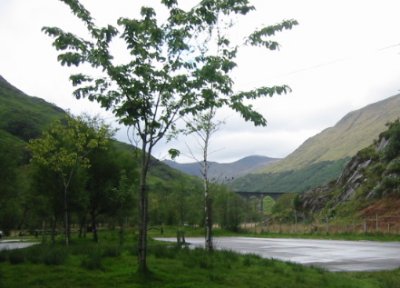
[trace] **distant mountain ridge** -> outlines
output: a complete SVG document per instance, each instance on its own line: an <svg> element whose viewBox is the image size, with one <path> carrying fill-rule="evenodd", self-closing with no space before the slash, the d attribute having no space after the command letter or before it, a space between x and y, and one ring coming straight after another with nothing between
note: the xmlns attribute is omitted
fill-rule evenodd
<svg viewBox="0 0 400 288"><path fill-rule="evenodd" d="M237 177L245 175L253 172L262 167L270 165L280 160L281 159L276 158L272 158L264 156L252 155L231 163L225 163L209 162L209 177L211 181L221 183L226 183L231 181ZM173 161L169 160L165 160L164 163L175 169L179 170L190 175L201 177L201 167L198 162L186 163L180 163Z"/></svg>
<svg viewBox="0 0 400 288"><path fill-rule="evenodd" d="M400 94L369 105L363 108L353 111L344 116L334 127L327 128L318 134L308 139L298 148L288 156L278 163L259 170L260 173L276 172L299 169L309 165L324 161L334 161L348 157L352 157L360 150L370 145L377 136L387 128L386 124L400 117Z"/></svg>
<svg viewBox="0 0 400 288"><path fill-rule="evenodd" d="M349 113L345 116L333 127L327 128L320 133L308 139L298 148L288 156L277 163L264 167L253 173L237 179L230 185L234 190L256 191L267 191L270 189L275 191L294 192L302 192L317 186L322 185L338 177L347 161L359 151L368 146L376 139L380 133L387 129L386 124L400 118L400 94L369 105L365 107Z"/></svg>

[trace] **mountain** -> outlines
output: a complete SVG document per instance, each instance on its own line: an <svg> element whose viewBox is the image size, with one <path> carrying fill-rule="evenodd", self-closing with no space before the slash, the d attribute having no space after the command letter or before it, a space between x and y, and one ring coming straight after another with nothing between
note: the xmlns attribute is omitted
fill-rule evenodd
<svg viewBox="0 0 400 288"><path fill-rule="evenodd" d="M376 220L379 215L380 225L382 225L384 221L388 222L382 226L386 229L387 225L392 225L393 219L399 219L400 215L400 124L398 120L389 125L389 129L379 135L379 138L371 145L358 152L349 162L338 179L320 187L315 188L300 195L297 204L299 210L304 213L305 217L317 219L327 217L333 220L348 220L372 218Z"/></svg>
<svg viewBox="0 0 400 288"><path fill-rule="evenodd" d="M67 113L60 108L39 98L29 96L13 86L0 76L0 228L6 232L16 229L35 228L41 227L42 221L48 223L58 215L62 215L61 194L57 192L59 183L46 173L40 173L38 169L30 163L32 155L27 146L29 140L39 137L44 130L56 119L62 119ZM199 178L193 177L171 168L155 158L151 158L151 168L148 175L147 187L151 204L148 212L151 220L151 225L160 223L177 225L179 223L201 223L202 201L202 184ZM106 154L98 154L92 161L98 163L96 173L100 181L94 186L106 184L107 193L95 193L96 213L105 217L109 223L117 223L120 213L116 209L131 209L132 215L125 220L135 222L135 205L131 206L136 201L137 193L128 193L139 184L139 163L135 147L113 140ZM70 211L74 214L71 221L78 221L79 216L92 210L90 191L84 191L85 187L90 189L90 172L78 169L74 176L69 194ZM132 198L129 203L124 203L114 207L115 211L109 210L113 208L112 202L121 201L120 197ZM103 170L103 167L112 167L112 170ZM103 182L108 176L110 181ZM113 159L109 162L101 162L107 160ZM114 166L103 165L109 163ZM41 183L46 183L43 188Z"/></svg>
<svg viewBox="0 0 400 288"><path fill-rule="evenodd" d="M43 129L49 125L53 120L58 119L66 115L65 111L60 108L41 99L36 97L32 97L27 95L7 82L1 75L0 77L0 129L3 133L14 136L16 138L22 141L28 141L29 139L38 137Z"/></svg>
<svg viewBox="0 0 400 288"><path fill-rule="evenodd" d="M41 98L29 96L9 83L0 74L0 149L7 147L13 147L18 150L17 153L20 161L19 165L24 165L29 163L30 154L26 152L26 145L29 140L39 137L44 129L48 127L52 121L63 118L68 114L62 109L53 104L47 102ZM151 174L155 176L158 180L175 178L177 179L188 178L187 175L172 169L158 160L154 159L153 168ZM128 154L134 149L130 145L116 141L113 142L116 149L122 153Z"/></svg>
<svg viewBox="0 0 400 288"><path fill-rule="evenodd" d="M257 191L302 192L314 187L324 184L338 177L346 162L360 150L368 146L385 128L387 123L396 120L400 115L400 95L397 95L349 113L344 117L333 127L328 128L305 141L301 146L288 156L282 160L278 162L260 169L256 172L237 179L230 185L234 189L244 191Z"/></svg>
<svg viewBox="0 0 400 288"><path fill-rule="evenodd" d="M253 155L246 157L234 162L230 163L225 163L209 162L209 177L212 181L220 183L226 183L232 181L234 178L248 174L258 169L273 164L281 159L275 158L269 158L271 157ZM188 163L178 163L174 161L166 160L163 162L175 169L179 170L190 175L201 177L201 167L198 162Z"/></svg>

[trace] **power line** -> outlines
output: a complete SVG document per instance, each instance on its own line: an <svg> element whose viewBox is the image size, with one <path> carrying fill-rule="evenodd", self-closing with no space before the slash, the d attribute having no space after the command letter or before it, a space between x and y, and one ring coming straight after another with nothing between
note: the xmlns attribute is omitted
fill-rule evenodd
<svg viewBox="0 0 400 288"><path fill-rule="evenodd" d="M342 62L350 61L356 59L356 58L361 59L371 54L375 54L379 53L398 47L400 47L400 43L395 43L397 44L393 44L371 51L367 54L364 53L360 55L359 53L357 54L353 53L348 55L345 57L339 58L329 61L323 62L313 65L306 67L295 69L291 71L270 77L271 78L279 78L287 76L289 76L301 73L318 69L328 66L336 64ZM243 86L248 85L254 83L265 82L265 79L259 79L261 80L256 80L242 84Z"/></svg>

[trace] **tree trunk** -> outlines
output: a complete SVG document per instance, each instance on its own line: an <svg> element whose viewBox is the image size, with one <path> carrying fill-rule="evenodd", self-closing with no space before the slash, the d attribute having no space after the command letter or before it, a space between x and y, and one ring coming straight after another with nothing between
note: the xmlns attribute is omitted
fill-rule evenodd
<svg viewBox="0 0 400 288"><path fill-rule="evenodd" d="M205 226L206 232L205 239L206 243L205 247L207 251L211 252L213 249L212 229L213 222L212 221L212 200L207 196L205 200L205 206L206 212L205 210L206 216L205 222L206 228Z"/></svg>
<svg viewBox="0 0 400 288"><path fill-rule="evenodd" d="M65 245L68 246L69 246L69 222L68 211L67 194L67 188L65 185L64 190L64 227L65 241Z"/></svg>
<svg viewBox="0 0 400 288"><path fill-rule="evenodd" d="M148 206L147 208L148 199L145 182L142 178L141 180L139 196L139 222L138 257L138 262L139 268L138 266L139 273L146 273L148 269L147 266L147 222Z"/></svg>
<svg viewBox="0 0 400 288"><path fill-rule="evenodd" d="M120 223L119 227L120 225L119 234L119 244L121 247L124 243L124 221L122 217L119 222L120 222L119 225Z"/></svg>
<svg viewBox="0 0 400 288"><path fill-rule="evenodd" d="M209 193L208 169L207 156L208 140L205 146L204 152L203 173L203 178L204 198L205 220L205 248L208 252L213 250L212 231L212 206L211 199Z"/></svg>
<svg viewBox="0 0 400 288"><path fill-rule="evenodd" d="M55 240L56 226L56 217L53 217L51 220L51 242L53 246L55 244Z"/></svg>
<svg viewBox="0 0 400 288"><path fill-rule="evenodd" d="M148 209L148 202L147 179L147 173L149 166L150 155L151 149L146 153L147 143L143 141L142 149L141 162L140 184L139 199L139 221L138 254L138 270L139 274L143 275L147 274L148 270L147 261L147 243Z"/></svg>
<svg viewBox="0 0 400 288"><path fill-rule="evenodd" d="M45 243L46 241L46 235L45 237L46 233L46 222L43 218L42 223L42 236L41 234L42 238L42 243Z"/></svg>
<svg viewBox="0 0 400 288"><path fill-rule="evenodd" d="M79 237L80 238L86 238L87 223L86 222L86 216L82 216L80 220Z"/></svg>
<svg viewBox="0 0 400 288"><path fill-rule="evenodd" d="M205 249L210 252L213 250L212 231L212 227L213 223L212 218L212 202L209 193L208 165L208 149L210 137L212 132L210 128L211 118L207 120L210 121L206 124L209 128L206 131L204 142L203 153L203 172L202 170L203 178L204 198L205 220ZM210 115L213 114L211 110Z"/></svg>
<svg viewBox="0 0 400 288"><path fill-rule="evenodd" d="M90 216L91 214L91 221L93 237L94 242L96 242L97 244L98 240L97 224L96 217L96 213L95 211L91 211Z"/></svg>

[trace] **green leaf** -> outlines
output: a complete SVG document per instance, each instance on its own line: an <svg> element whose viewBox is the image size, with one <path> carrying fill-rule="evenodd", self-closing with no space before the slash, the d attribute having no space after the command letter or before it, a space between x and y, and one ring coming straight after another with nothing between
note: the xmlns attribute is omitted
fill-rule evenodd
<svg viewBox="0 0 400 288"><path fill-rule="evenodd" d="M180 154L180 151L176 149L172 149L174 148L171 149L170 148L168 152L172 160L176 159Z"/></svg>

